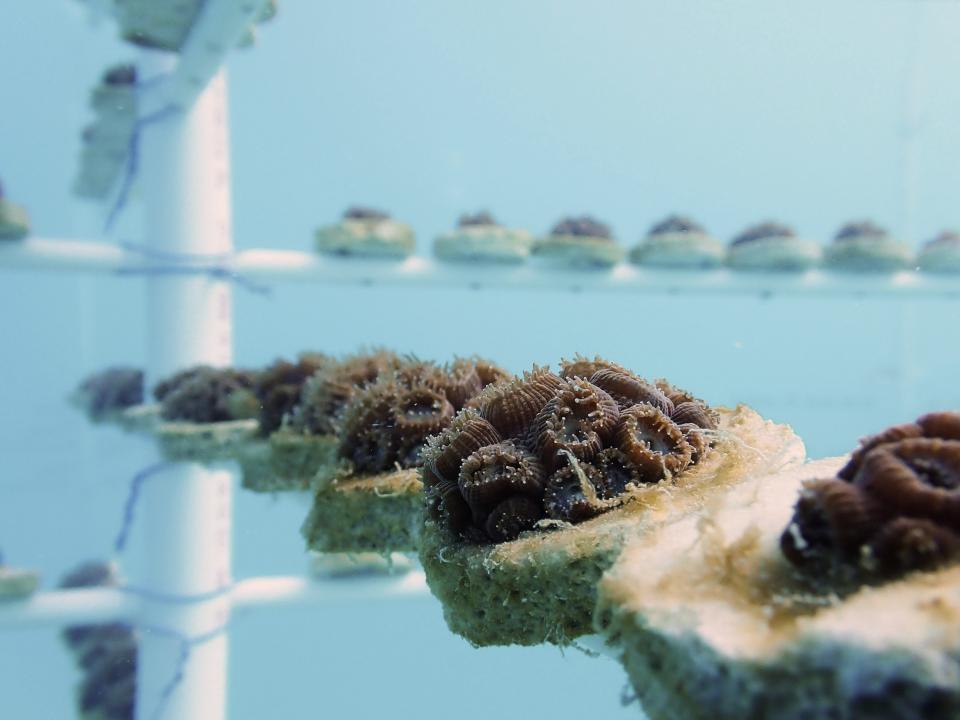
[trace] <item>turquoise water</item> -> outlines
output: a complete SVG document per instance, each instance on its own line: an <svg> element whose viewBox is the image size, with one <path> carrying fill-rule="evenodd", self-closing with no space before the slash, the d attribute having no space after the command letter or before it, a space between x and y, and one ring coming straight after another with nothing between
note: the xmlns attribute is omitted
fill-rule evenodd
<svg viewBox="0 0 960 720"><path fill-rule="evenodd" d="M753 221L776 215L821 240L847 218L869 216L915 240L959 221L952 192L960 183L960 89L953 81L960 57L947 32L960 17L951 4L851 2L833 3L694 2L670 9L632 2L489 4L481 11L426 2L403 6L367 1L336 8L288 0L274 25L263 28L261 46L231 62L234 215L238 247L308 248L310 230L355 201L384 206L415 225L422 249L462 211L486 205L509 222L541 231L565 212L591 211L612 223L621 239L631 245L652 221L673 210L688 211L724 238ZM343 353L373 343L439 360L479 352L516 371L578 352L603 354L649 376L665 376L714 403L746 402L802 434L813 457L844 452L867 433L934 408L959 407L957 301L573 294L560 292L392 290L278 285L269 299L236 289L236 363L255 366L308 348ZM319 610L249 611L231 628L231 718L350 716L490 717L639 717L636 707L619 706L625 675L614 662L548 648L475 650L446 631L437 602L427 598L392 606L382 602ZM0 544L8 561L38 567L48 586L77 561L107 554L118 527L130 477L154 459L150 443L108 428L91 426L65 404L65 396L84 374L111 363L144 364L143 285L139 280L0 272L4 383L0 384ZM0 44L5 109L0 114L0 172L11 197L30 208L38 235L89 236L100 226L68 193L87 90L106 64L133 54L112 41L108 27L88 28L73 3L20 3L4 10L5 25L19 30ZM5 718L70 718L77 676L54 630L6 633L0 651ZM304 510L298 503L237 492L233 550L236 577L302 572L305 560L298 530ZM136 209L122 220L119 235L135 238ZM905 121L917 154L904 164Z"/></svg>

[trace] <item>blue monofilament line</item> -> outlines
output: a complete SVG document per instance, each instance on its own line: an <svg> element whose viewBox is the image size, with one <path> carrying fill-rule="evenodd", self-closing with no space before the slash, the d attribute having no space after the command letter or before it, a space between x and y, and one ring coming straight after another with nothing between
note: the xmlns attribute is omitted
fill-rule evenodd
<svg viewBox="0 0 960 720"><path fill-rule="evenodd" d="M166 264L132 268L119 268L114 272L119 275L170 275L193 274L205 275L214 279L229 281L253 293L270 296L272 289L268 286L254 281L228 268L225 264L231 257L232 253L209 255L185 253L175 253L155 250L138 244L123 241L118 244L127 251L140 255L147 259Z"/></svg>
<svg viewBox="0 0 960 720"><path fill-rule="evenodd" d="M149 466L135 474L130 483L130 487L123 514L121 526L114 543L114 549L117 554L122 553L126 546L133 523L135 510L143 484L148 478L168 467L171 463L164 461L160 461Z"/></svg>
<svg viewBox="0 0 960 720"><path fill-rule="evenodd" d="M138 173L139 163L139 143L141 130L147 125L164 119L180 111L176 106L168 106L151 114L138 119L129 141L126 169L116 200L107 217L104 228L105 233L109 232L117 218L126 206L133 183Z"/></svg>

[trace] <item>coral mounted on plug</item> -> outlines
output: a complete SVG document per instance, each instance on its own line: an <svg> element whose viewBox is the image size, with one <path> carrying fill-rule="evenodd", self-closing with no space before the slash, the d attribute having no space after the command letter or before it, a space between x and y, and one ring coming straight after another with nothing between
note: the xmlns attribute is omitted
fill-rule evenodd
<svg viewBox="0 0 960 720"><path fill-rule="evenodd" d="M717 410L665 381L650 381L608 360L578 356L562 363L556 373L542 366L487 387L449 422L449 426L427 440L421 469L427 501L420 538L420 557L432 592L442 601L448 626L476 645L566 643L590 630L597 581L627 541L655 517L674 507L700 507L706 498L761 461L745 455L742 448L753 445L765 422L748 409ZM774 432L775 443L793 447L793 434Z"/></svg>
<svg viewBox="0 0 960 720"><path fill-rule="evenodd" d="M424 493L418 467L426 438L442 432L453 422L456 412L471 406L484 388L509 376L504 370L481 358L459 358L446 365L404 358L376 375L376 379L352 391L335 420L337 433L336 454L341 464L315 476L313 508L302 529L310 549L325 552L408 552L416 549ZM330 393L317 393L317 399L330 398Z"/></svg>

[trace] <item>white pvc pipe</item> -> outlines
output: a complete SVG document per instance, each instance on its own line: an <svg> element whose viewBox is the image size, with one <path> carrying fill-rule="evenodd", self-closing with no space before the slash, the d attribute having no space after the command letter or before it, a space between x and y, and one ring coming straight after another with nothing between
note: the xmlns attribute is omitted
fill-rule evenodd
<svg viewBox="0 0 960 720"><path fill-rule="evenodd" d="M135 585L149 592L137 621L142 629L138 663L136 717L187 720L221 720L226 715L227 637L224 629L230 614L227 594L190 603L165 602L163 596L204 596L231 583L232 476L229 471L208 469L196 464L180 464L158 474L143 486L137 532L141 534L144 558ZM232 248L225 78L221 72L210 84L191 108L142 127L140 143L146 245L152 252L171 254L228 254ZM228 365L232 360L232 324L231 291L227 283L206 277L174 274L148 278L148 377L150 382L195 364ZM148 53L143 62L143 76L151 76L167 68L166 58ZM186 664L181 667L184 642L203 637L209 638L191 647Z"/></svg>
<svg viewBox="0 0 960 720"><path fill-rule="evenodd" d="M323 580L298 577L263 577L247 579L236 584L231 596L234 609L259 607L264 605L311 606L368 600L424 597L428 592L425 577L421 570L397 576L372 575Z"/></svg>
<svg viewBox="0 0 960 720"><path fill-rule="evenodd" d="M59 626L74 624L123 621L134 622L140 603L134 596L114 588L83 588L40 593L22 600L8 600L0 603L0 629L10 629L31 626Z"/></svg>
<svg viewBox="0 0 960 720"><path fill-rule="evenodd" d="M207 0L191 28L190 33L179 54L180 60L170 76L163 82L145 92L141 99L142 113L149 114L171 105L183 108L190 108L220 69L230 51L234 49L265 6L267 0Z"/></svg>
<svg viewBox="0 0 960 720"><path fill-rule="evenodd" d="M249 578L235 583L214 605L218 612L213 619L216 624L224 622L223 607L226 602L234 609L246 610L264 607L316 607L346 603L426 597L429 593L423 571L417 571L395 575L369 574L326 579L295 576L270 576ZM42 592L25 599L0 602L0 631L33 626L62 626L92 623L122 622L139 623L143 597L139 590L131 588L83 588ZM162 573L174 582L178 570L170 565L176 551L176 538L172 538L164 564L153 573L158 579ZM195 517L205 509L187 508L187 517ZM217 559L206 558L204 563L215 564ZM178 606L179 602L170 602L166 605ZM213 547L220 541L215 537Z"/></svg>

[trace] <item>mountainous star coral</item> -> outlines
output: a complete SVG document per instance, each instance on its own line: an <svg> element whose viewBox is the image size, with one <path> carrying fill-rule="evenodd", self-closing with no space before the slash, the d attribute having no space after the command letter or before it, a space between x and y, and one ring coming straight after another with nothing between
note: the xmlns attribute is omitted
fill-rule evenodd
<svg viewBox="0 0 960 720"><path fill-rule="evenodd" d="M892 427L863 440L836 478L809 481L796 504L793 517L781 538L781 548L786 558L801 569L836 570L866 578L888 579L916 570L930 570L960 558L960 412L938 412L923 416L915 422Z"/></svg>
<svg viewBox="0 0 960 720"><path fill-rule="evenodd" d="M485 543L510 541L547 519L573 523L585 521L621 504L630 487L667 480L699 460L709 449L706 432L716 424L707 406L666 383L665 387L685 401L678 423L669 416L676 408L663 389L606 360L580 357L561 363L559 375L537 366L519 377L490 386L441 433L429 439L423 452L423 474L432 516L468 542Z"/></svg>

